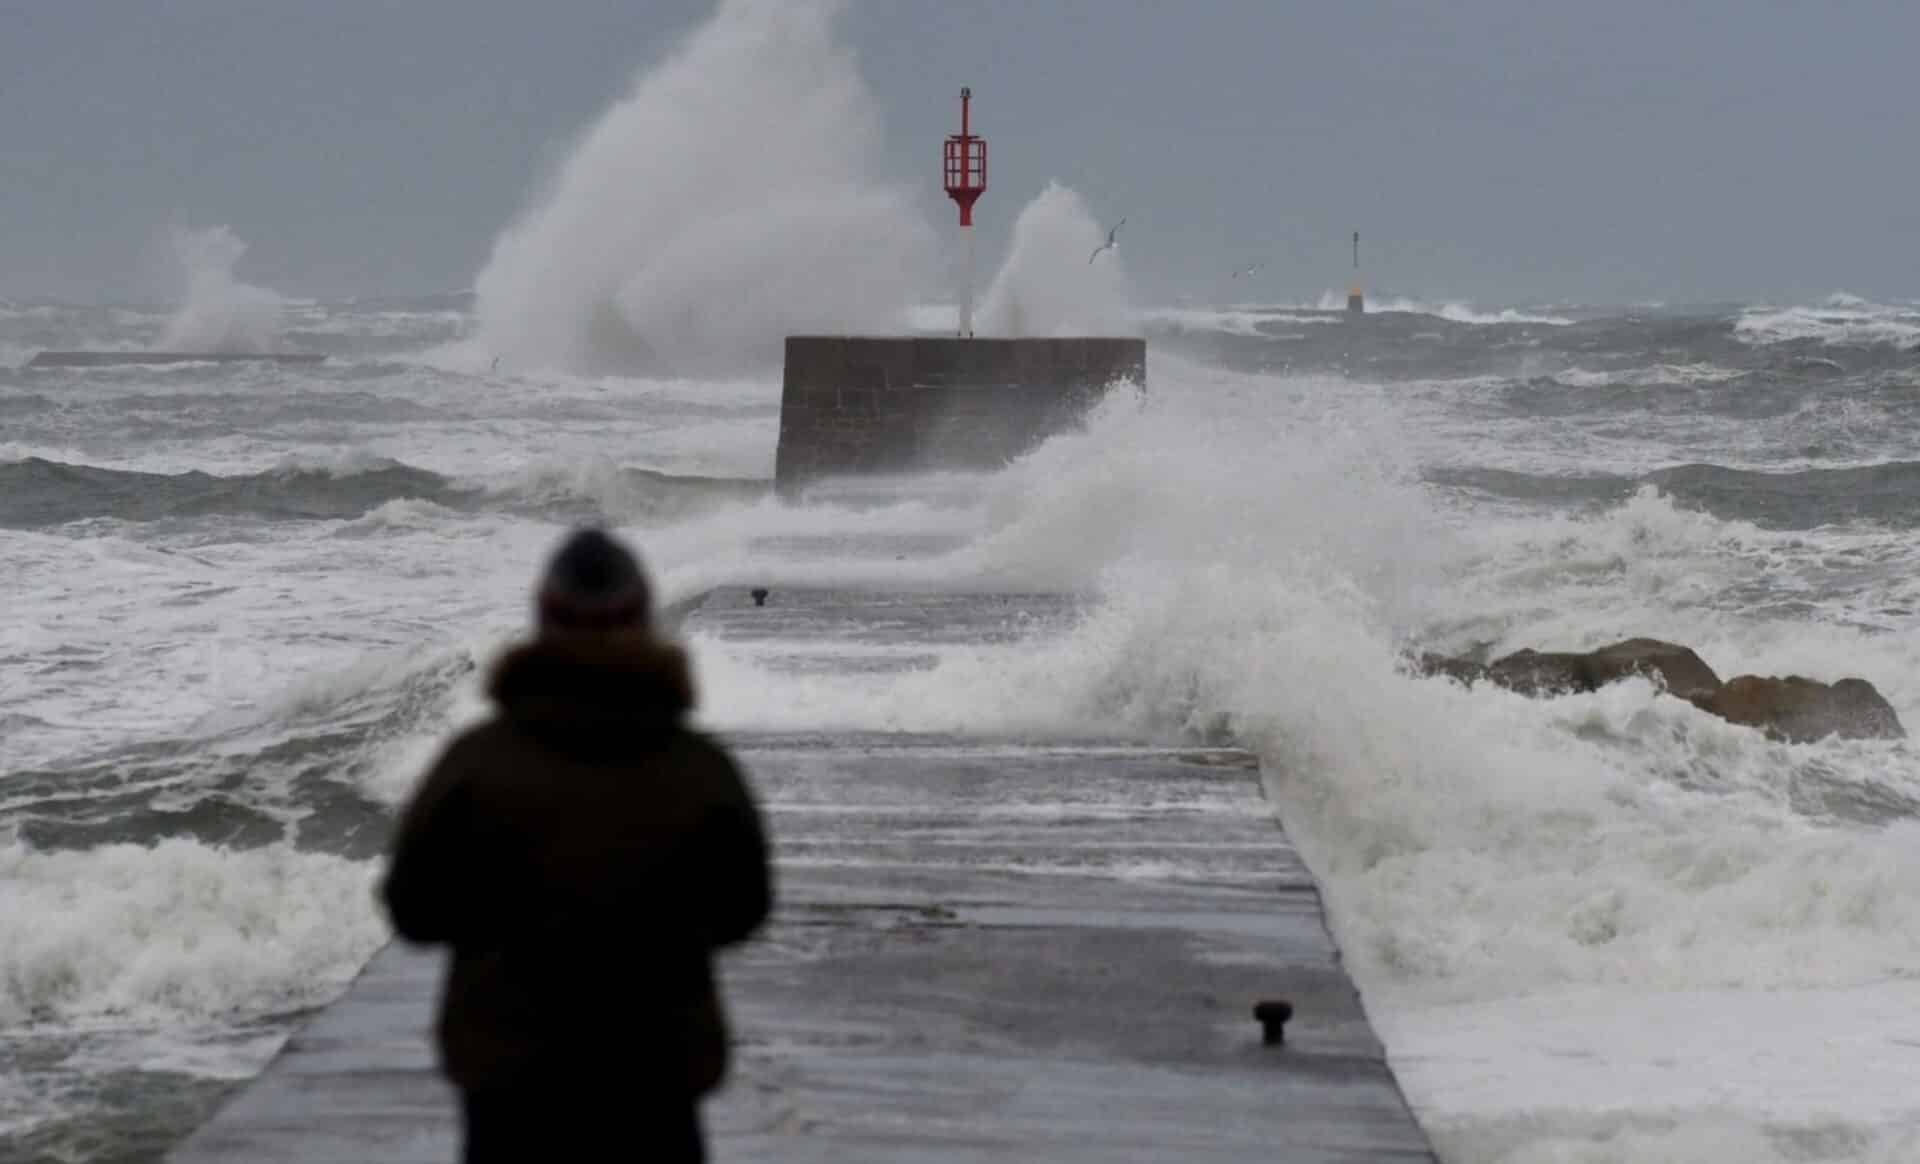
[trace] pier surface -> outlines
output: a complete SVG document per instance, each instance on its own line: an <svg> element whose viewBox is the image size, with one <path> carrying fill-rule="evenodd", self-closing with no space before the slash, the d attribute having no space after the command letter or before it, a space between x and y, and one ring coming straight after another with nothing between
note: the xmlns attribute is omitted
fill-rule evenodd
<svg viewBox="0 0 1920 1164"><path fill-rule="evenodd" d="M1432 1161L1328 936L1316 887L1266 804L1252 758L1234 749L1180 749L1126 741L1015 740L909 734L799 732L730 738L764 801L777 847L779 904L771 926L721 963L736 1045L731 1077L704 1109L715 1161L1271 1161ZM442 968L438 955L394 945L381 952L345 995L294 1036L271 1066L169 1156L176 1163L456 1160L458 1141L452 1096L435 1072L429 1032ZM981 642L1066 612L1044 596L932 596L778 592L764 610L742 595L716 594L691 613L687 629L737 643L774 642L798 667L851 666L844 645ZM1294 1003L1285 1046L1264 1046L1250 1008L1265 997Z"/></svg>

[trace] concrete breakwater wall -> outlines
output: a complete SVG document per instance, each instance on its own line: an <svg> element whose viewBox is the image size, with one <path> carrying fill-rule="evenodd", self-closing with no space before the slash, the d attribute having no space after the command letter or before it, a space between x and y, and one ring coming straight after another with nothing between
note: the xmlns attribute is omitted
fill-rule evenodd
<svg viewBox="0 0 1920 1164"><path fill-rule="evenodd" d="M965 339L950 337L872 337L792 336L786 340L776 484L785 493L824 477L900 473L934 469L994 469L1077 421L1117 380L1145 385L1145 341L1137 338Z"/></svg>

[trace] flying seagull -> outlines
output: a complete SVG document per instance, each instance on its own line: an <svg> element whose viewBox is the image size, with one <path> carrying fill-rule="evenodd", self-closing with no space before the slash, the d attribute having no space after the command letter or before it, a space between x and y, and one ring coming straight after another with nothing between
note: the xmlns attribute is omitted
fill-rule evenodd
<svg viewBox="0 0 1920 1164"><path fill-rule="evenodd" d="M1119 230L1125 223L1126 219L1123 217L1108 233L1106 242L1092 252L1087 262L1091 264L1101 252L1116 247L1116 237Z"/></svg>
<svg viewBox="0 0 1920 1164"><path fill-rule="evenodd" d="M1264 266L1264 262L1255 262L1245 267L1236 269L1232 273L1230 277L1235 279L1249 275L1260 269Z"/></svg>

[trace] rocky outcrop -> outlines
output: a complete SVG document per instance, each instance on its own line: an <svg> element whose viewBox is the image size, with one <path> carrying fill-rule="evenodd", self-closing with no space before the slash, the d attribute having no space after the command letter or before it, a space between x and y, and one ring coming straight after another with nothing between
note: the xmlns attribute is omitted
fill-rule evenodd
<svg viewBox="0 0 1920 1164"><path fill-rule="evenodd" d="M1460 659L1426 655L1425 672L1444 674L1470 683L1482 678L1524 694L1541 695L1588 691L1636 675L1644 675L1675 695L1688 699L1717 690L1721 682L1711 667L1686 646L1648 638L1633 638L1588 652L1546 652L1524 649L1499 658L1484 666Z"/></svg>
<svg viewBox="0 0 1920 1164"><path fill-rule="evenodd" d="M1771 677L1745 675L1733 678L1705 698L1694 700L1698 706L1732 722L1757 727L1776 737L1798 742L1810 742L1834 733L1844 738L1900 738L1906 735L1894 709L1867 680L1847 677L1830 685L1801 676Z"/></svg>
<svg viewBox="0 0 1920 1164"><path fill-rule="evenodd" d="M1536 696L1591 691L1597 686L1585 655L1565 652L1540 652L1529 648L1495 659L1486 669L1488 679L1499 685L1524 694Z"/></svg>
<svg viewBox="0 0 1920 1164"><path fill-rule="evenodd" d="M1715 671L1691 648L1650 638L1634 638L1599 649L1589 654L1591 671L1598 685L1640 674L1653 678L1670 693L1690 700L1717 690L1722 684Z"/></svg>
<svg viewBox="0 0 1920 1164"><path fill-rule="evenodd" d="M1450 678L1469 686L1477 682L1489 679L1488 666L1484 663L1468 658L1429 653L1424 653L1414 660L1413 668L1416 673L1422 675L1437 675Z"/></svg>
<svg viewBox="0 0 1920 1164"><path fill-rule="evenodd" d="M1445 676L1468 685L1486 681L1532 697L1588 691L1637 675L1645 676L1667 691L1729 721L1759 728L1776 738L1810 742L1836 733L1844 738L1902 738L1906 734L1893 708L1866 679L1845 678L1830 685L1798 676L1778 677L1740 676L1723 684L1710 666L1690 647L1649 638L1632 638L1587 652L1546 652L1524 649L1485 663L1470 658L1425 654L1414 663L1419 674Z"/></svg>

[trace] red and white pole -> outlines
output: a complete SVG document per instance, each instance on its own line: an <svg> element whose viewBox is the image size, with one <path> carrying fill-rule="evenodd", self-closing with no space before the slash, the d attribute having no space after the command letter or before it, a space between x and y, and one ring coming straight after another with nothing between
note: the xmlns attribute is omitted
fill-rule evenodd
<svg viewBox="0 0 1920 1164"><path fill-rule="evenodd" d="M959 223L963 238L964 262L960 302L959 335L965 337L973 336L973 306L974 250L972 223L972 206L986 187L986 142L970 131L970 87L961 90L962 117L961 132L946 139L943 157L943 178L945 191L959 206Z"/></svg>
<svg viewBox="0 0 1920 1164"><path fill-rule="evenodd" d="M975 254L974 233L970 221L962 225L964 259L960 305L959 336L972 337L974 333L973 322L973 288L975 276Z"/></svg>

